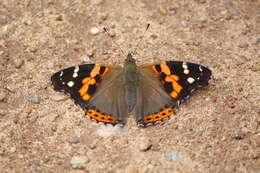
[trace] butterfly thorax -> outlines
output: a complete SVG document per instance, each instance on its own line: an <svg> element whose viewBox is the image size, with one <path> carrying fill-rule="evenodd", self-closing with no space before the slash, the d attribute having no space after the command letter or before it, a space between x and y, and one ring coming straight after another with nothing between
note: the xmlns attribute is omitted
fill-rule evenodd
<svg viewBox="0 0 260 173"><path fill-rule="evenodd" d="M136 62L135 64L135 59L133 58L131 53L129 53L125 61L123 69L123 83L125 95L125 99L128 109L129 112L132 111L136 103L137 91L138 86L139 82L138 74L137 69Z"/></svg>

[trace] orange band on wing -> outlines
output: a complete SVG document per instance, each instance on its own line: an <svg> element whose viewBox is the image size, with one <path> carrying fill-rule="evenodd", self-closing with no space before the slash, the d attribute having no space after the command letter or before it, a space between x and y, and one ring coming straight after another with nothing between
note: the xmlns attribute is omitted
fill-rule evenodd
<svg viewBox="0 0 260 173"><path fill-rule="evenodd" d="M100 66L99 65L95 65L95 66L92 70L90 74L91 77L94 77L99 74L100 68Z"/></svg>
<svg viewBox="0 0 260 173"><path fill-rule="evenodd" d="M176 109L174 108L166 108L161 111L155 114L151 114L144 117L144 119L143 119L145 123L153 123L159 121L161 121L170 117L174 115L175 115L175 113Z"/></svg>
<svg viewBox="0 0 260 173"><path fill-rule="evenodd" d="M83 96L87 91L89 87L89 86L90 85L86 84L82 86L79 91L80 95Z"/></svg>
<svg viewBox="0 0 260 173"><path fill-rule="evenodd" d="M179 82L173 81L172 83L174 90L178 93L180 93L181 89L182 91L182 86L177 83Z"/></svg>
<svg viewBox="0 0 260 173"><path fill-rule="evenodd" d="M91 96L88 94L84 94L82 97L83 100L88 101L89 100Z"/></svg>
<svg viewBox="0 0 260 173"><path fill-rule="evenodd" d="M165 81L168 82L170 82L172 84L172 88L173 90L170 94L171 97L176 98L177 98L179 94L183 88L177 81L179 80L179 77L175 75L169 75L165 77Z"/></svg>
<svg viewBox="0 0 260 173"><path fill-rule="evenodd" d="M106 67L104 72L102 76L105 76L107 73L109 69L109 68Z"/></svg>
<svg viewBox="0 0 260 173"><path fill-rule="evenodd" d="M152 69L158 76L160 74L157 70L154 64L152 67Z"/></svg>
<svg viewBox="0 0 260 173"><path fill-rule="evenodd" d="M178 81L179 79L180 78L176 75L168 75L167 77L166 75L165 81L167 82Z"/></svg>
<svg viewBox="0 0 260 173"><path fill-rule="evenodd" d="M170 94L171 97L176 98L178 97L178 93L176 91L172 91Z"/></svg>
<svg viewBox="0 0 260 173"><path fill-rule="evenodd" d="M163 72L167 75L170 75L171 73L171 72L169 68L166 64L160 64L162 72Z"/></svg>
<svg viewBox="0 0 260 173"><path fill-rule="evenodd" d="M103 114L99 112L94 109L89 109L85 111L85 115L89 116L89 117L98 121L98 122L109 123L116 123L117 121L117 119L111 116Z"/></svg>

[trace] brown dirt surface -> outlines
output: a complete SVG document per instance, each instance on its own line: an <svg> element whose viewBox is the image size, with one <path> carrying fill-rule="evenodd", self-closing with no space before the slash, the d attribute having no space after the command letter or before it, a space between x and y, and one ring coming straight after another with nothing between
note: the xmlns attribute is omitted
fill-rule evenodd
<svg viewBox="0 0 260 173"><path fill-rule="evenodd" d="M71 1L55 0L0 0L0 168L0 172L72 172L118 173L125 172L131 173L216 172L240 172L255 173L260 171L260 58L259 54L260 34L260 4L258 0L156 0L152 1L146 0L75 0ZM180 106L177 116L163 124L141 129L137 127L131 115L126 126L119 132L103 132L99 125L83 116L83 111L64 95L53 91L49 77L55 72L63 68L84 63L95 63L122 64L125 58L118 47L101 31L104 26L108 27L115 41L127 52L133 49L145 29L147 23L152 24L139 46L136 57L138 64L163 60L176 60L193 62L207 66L212 70L214 77L206 89L201 90Z"/></svg>

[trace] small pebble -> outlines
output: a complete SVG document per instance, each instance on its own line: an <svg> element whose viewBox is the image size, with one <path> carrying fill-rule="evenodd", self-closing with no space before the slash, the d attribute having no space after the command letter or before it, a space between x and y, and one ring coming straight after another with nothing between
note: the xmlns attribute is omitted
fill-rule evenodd
<svg viewBox="0 0 260 173"><path fill-rule="evenodd" d="M184 20L182 20L181 23L182 26L185 27L189 27L189 25L188 21Z"/></svg>
<svg viewBox="0 0 260 173"><path fill-rule="evenodd" d="M241 48L248 48L249 44L248 46L248 43L247 43L243 41L244 42L240 42L238 46Z"/></svg>
<svg viewBox="0 0 260 173"><path fill-rule="evenodd" d="M90 29L90 33L93 35L97 35L100 31L98 30L100 29L96 27L93 27Z"/></svg>
<svg viewBox="0 0 260 173"><path fill-rule="evenodd" d="M24 64L24 60L20 58L16 58L16 60L15 58L13 62L15 67L15 68L20 69L18 68L22 68L20 67Z"/></svg>
<svg viewBox="0 0 260 173"><path fill-rule="evenodd" d="M11 84L10 84L6 86L6 88L9 92L14 93L16 92L16 88L15 85Z"/></svg>
<svg viewBox="0 0 260 173"><path fill-rule="evenodd" d="M256 39L257 43L260 43L260 36L257 36Z"/></svg>
<svg viewBox="0 0 260 173"><path fill-rule="evenodd" d="M11 147L9 151L12 153L16 152L16 147Z"/></svg>
<svg viewBox="0 0 260 173"><path fill-rule="evenodd" d="M251 43L255 45L260 43L260 36L256 36L253 41L253 42Z"/></svg>
<svg viewBox="0 0 260 173"><path fill-rule="evenodd" d="M75 156L70 160L70 164L71 164L73 168L78 169L85 169L85 164L89 162L89 158L86 156Z"/></svg>
<svg viewBox="0 0 260 173"><path fill-rule="evenodd" d="M10 104L2 102L0 102L0 116L2 116L6 115L9 111L11 108L12 110L12 106Z"/></svg>
<svg viewBox="0 0 260 173"><path fill-rule="evenodd" d="M89 62L90 60L90 56L86 55L83 55L81 58L82 61L85 62Z"/></svg>
<svg viewBox="0 0 260 173"><path fill-rule="evenodd" d="M2 90L0 90L0 102L3 102L6 97L6 93Z"/></svg>
<svg viewBox="0 0 260 173"><path fill-rule="evenodd" d="M80 138L76 136L74 136L69 139L69 143L73 144L77 144L80 143Z"/></svg>
<svg viewBox="0 0 260 173"><path fill-rule="evenodd" d="M153 35L152 33L151 38L156 39L158 38L158 36L154 34Z"/></svg>
<svg viewBox="0 0 260 173"><path fill-rule="evenodd" d="M52 126L51 129L54 133L55 132L57 131L57 126Z"/></svg>
<svg viewBox="0 0 260 173"><path fill-rule="evenodd" d="M108 14L102 14L100 18L103 22L104 21L108 19Z"/></svg>
<svg viewBox="0 0 260 173"><path fill-rule="evenodd" d="M28 101L33 103L38 104L40 103L40 97L35 93L29 93L26 98Z"/></svg>
<svg viewBox="0 0 260 173"><path fill-rule="evenodd" d="M169 9L171 15L172 14L173 15L177 14L177 8L173 7Z"/></svg>
<svg viewBox="0 0 260 173"><path fill-rule="evenodd" d="M19 120L19 116L15 113L12 113L11 116L11 118L15 124L17 124Z"/></svg>
<svg viewBox="0 0 260 173"><path fill-rule="evenodd" d="M237 131L232 134L231 135L232 138L237 140L241 140L245 138L246 134L245 132L241 131Z"/></svg>
<svg viewBox="0 0 260 173"><path fill-rule="evenodd" d="M116 36L116 32L114 30L110 30L109 33L110 38L111 37L115 37Z"/></svg>
<svg viewBox="0 0 260 173"><path fill-rule="evenodd" d="M109 124L105 125L103 125L96 131L95 132L96 135L103 137L107 137L115 135L121 134L125 132L124 128L123 128L119 125L114 126Z"/></svg>
<svg viewBox="0 0 260 173"><path fill-rule="evenodd" d="M242 56L237 56L236 59L238 60L237 63L238 64L242 64L242 63L246 62L247 58L245 56L241 55Z"/></svg>
<svg viewBox="0 0 260 173"><path fill-rule="evenodd" d="M168 12L166 8L162 7L159 8L159 13L162 15L167 15Z"/></svg>
<svg viewBox="0 0 260 173"><path fill-rule="evenodd" d="M32 20L26 19L25 21L24 19L24 24L27 25L32 25L33 21L32 23Z"/></svg>
<svg viewBox="0 0 260 173"><path fill-rule="evenodd" d="M164 154L166 158L168 158L176 160L180 160L180 156L173 152L165 152L165 154Z"/></svg>
<svg viewBox="0 0 260 173"><path fill-rule="evenodd" d="M144 152L145 151L149 150L150 149L152 145L150 140L146 137L143 137L139 138L137 146L138 146L139 150Z"/></svg>
<svg viewBox="0 0 260 173"><path fill-rule="evenodd" d="M69 98L64 94L56 93L52 95L51 96L51 100L52 100L57 102L66 100Z"/></svg>

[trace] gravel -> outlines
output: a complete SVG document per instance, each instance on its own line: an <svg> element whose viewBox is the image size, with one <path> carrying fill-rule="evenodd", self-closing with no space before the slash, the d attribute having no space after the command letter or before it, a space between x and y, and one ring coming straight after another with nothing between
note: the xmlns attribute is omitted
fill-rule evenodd
<svg viewBox="0 0 260 173"><path fill-rule="evenodd" d="M26 99L30 102L35 104L39 104L40 102L40 97L34 92L30 93L26 96Z"/></svg>
<svg viewBox="0 0 260 173"><path fill-rule="evenodd" d="M89 162L89 158L86 156L74 156L70 161L71 166L75 169L84 169L86 168L86 164Z"/></svg>

